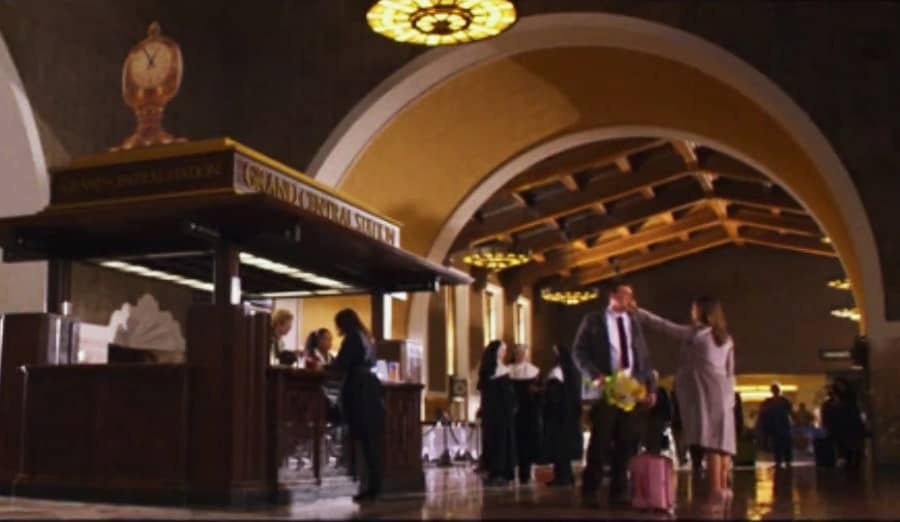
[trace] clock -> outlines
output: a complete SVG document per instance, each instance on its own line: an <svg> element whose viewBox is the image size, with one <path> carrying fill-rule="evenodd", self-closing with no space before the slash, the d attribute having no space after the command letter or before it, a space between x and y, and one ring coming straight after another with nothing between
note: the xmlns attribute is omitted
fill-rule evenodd
<svg viewBox="0 0 900 522"><path fill-rule="evenodd" d="M124 150L185 140L175 138L161 127L165 105L172 100L178 91L182 80L183 66L181 51L177 43L173 40L160 34L160 25L154 21L148 28L147 37L135 45L129 52L125 60L122 73L122 92L125 103L134 111L137 122L135 131L118 147L112 150Z"/></svg>

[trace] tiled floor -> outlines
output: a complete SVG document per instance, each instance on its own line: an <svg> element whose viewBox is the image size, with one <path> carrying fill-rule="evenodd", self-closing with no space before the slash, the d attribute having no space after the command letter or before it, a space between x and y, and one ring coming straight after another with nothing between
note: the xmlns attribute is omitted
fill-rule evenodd
<svg viewBox="0 0 900 522"><path fill-rule="evenodd" d="M574 489L552 490L541 485L503 488L482 488L479 481L469 468L458 467L450 469L429 469L427 473L428 494L383 500L360 508L347 499L324 500L308 504L276 507L252 511L130 506L0 497L0 519L194 519L198 520L285 519L477 519L612 519L669 518L663 514L650 514L627 510L608 510L601 499L600 507L586 507ZM800 465L791 470L774 470L770 465L762 464L755 469L738 469L735 476L735 498L727 513L709 514L699 510L694 493L700 486L688 471L679 473L677 518L822 519L900 519L900 475L879 476L877 480L864 473L853 475L841 470L819 470L809 465Z"/></svg>

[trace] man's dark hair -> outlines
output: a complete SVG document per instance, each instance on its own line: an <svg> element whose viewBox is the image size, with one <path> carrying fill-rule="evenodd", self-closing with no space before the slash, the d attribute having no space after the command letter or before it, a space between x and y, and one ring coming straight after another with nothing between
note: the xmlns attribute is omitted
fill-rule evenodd
<svg viewBox="0 0 900 522"><path fill-rule="evenodd" d="M615 278L609 282L608 287L608 293L612 294L618 291L621 287L626 286L630 287L632 286L629 281L619 278Z"/></svg>

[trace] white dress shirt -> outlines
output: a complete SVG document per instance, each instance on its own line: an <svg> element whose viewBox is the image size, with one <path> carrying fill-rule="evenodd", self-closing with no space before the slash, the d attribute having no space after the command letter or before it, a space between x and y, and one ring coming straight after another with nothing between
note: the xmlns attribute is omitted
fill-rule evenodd
<svg viewBox="0 0 900 522"><path fill-rule="evenodd" d="M611 368L614 373L620 369L621 353L617 321L620 316L623 319L628 351L629 368L625 371L626 375L630 376L635 362L632 338L632 326L630 316L625 312L616 312L609 307L606 312L606 321L610 347Z"/></svg>

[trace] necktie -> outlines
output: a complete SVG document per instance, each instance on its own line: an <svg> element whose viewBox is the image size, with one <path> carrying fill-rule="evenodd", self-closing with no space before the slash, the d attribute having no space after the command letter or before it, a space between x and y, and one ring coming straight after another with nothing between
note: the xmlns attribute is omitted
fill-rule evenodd
<svg viewBox="0 0 900 522"><path fill-rule="evenodd" d="M630 366L630 362L627 338L625 327L624 319L621 315L616 318L619 339L620 357L620 370L628 369Z"/></svg>

